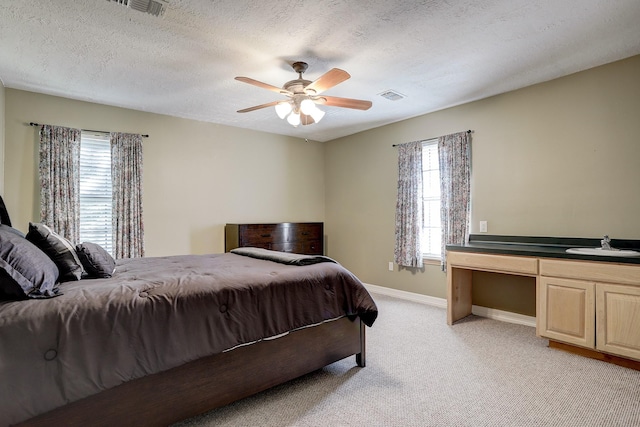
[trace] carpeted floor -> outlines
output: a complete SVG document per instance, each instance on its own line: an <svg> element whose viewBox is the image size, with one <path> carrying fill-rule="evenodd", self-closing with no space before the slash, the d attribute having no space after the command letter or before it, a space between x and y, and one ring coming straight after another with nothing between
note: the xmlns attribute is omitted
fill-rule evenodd
<svg viewBox="0 0 640 427"><path fill-rule="evenodd" d="M372 328L367 330L367 368L357 368L354 356L335 363L323 369L262 393L181 423L176 426L498 426L640 426L640 372L547 348L547 341L536 337L534 328L471 316L452 327L446 326L446 313L443 309L374 294L381 314Z"/></svg>

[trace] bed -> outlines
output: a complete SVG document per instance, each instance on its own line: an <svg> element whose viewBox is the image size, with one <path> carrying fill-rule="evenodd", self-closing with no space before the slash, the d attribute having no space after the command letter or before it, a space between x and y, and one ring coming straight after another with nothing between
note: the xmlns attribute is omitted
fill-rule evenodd
<svg viewBox="0 0 640 427"><path fill-rule="evenodd" d="M111 278L85 279L60 283L56 289L61 295L51 298L0 302L0 425L167 425L229 403L313 371L343 358L354 355L357 366L365 366L365 325L371 326L377 317L377 306L355 275L329 258L289 255L260 250L241 249L234 253L143 258L119 260Z"/></svg>

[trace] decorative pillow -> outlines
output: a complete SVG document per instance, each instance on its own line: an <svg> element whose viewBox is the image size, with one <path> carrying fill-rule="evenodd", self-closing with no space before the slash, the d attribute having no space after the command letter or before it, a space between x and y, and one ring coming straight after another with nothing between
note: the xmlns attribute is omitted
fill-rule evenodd
<svg viewBox="0 0 640 427"><path fill-rule="evenodd" d="M111 255L103 248L97 244L89 242L85 242L76 246L76 250L79 258L87 274L86 278L110 278L115 270L115 261Z"/></svg>
<svg viewBox="0 0 640 427"><path fill-rule="evenodd" d="M0 296L4 299L50 298L61 294L56 285L59 273L57 266L45 253L23 237L19 231L3 225L0 229Z"/></svg>
<svg viewBox="0 0 640 427"><path fill-rule="evenodd" d="M80 280L84 270L81 262L77 255L75 248L69 241L52 230L44 224L30 223L26 239L34 244L44 252L57 266L59 270L61 282L68 281Z"/></svg>
<svg viewBox="0 0 640 427"><path fill-rule="evenodd" d="M21 232L21 231L11 227L11 226L4 224L0 224L0 230L2 230L13 233L20 237L25 238L25 234Z"/></svg>

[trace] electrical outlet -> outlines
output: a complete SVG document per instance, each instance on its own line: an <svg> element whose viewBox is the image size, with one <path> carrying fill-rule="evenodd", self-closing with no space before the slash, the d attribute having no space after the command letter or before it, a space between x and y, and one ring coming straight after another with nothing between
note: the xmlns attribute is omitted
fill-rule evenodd
<svg viewBox="0 0 640 427"><path fill-rule="evenodd" d="M479 224L479 231L485 233L487 232L487 221L480 221Z"/></svg>
<svg viewBox="0 0 640 427"><path fill-rule="evenodd" d="M389 262L388 265L389 272L390 271L394 271L394 264L393 262Z"/></svg>

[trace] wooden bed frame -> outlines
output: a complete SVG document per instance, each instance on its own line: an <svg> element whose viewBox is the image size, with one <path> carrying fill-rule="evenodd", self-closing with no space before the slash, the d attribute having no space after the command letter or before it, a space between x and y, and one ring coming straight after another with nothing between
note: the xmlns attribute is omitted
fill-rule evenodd
<svg viewBox="0 0 640 427"><path fill-rule="evenodd" d="M365 367L365 326L360 320L349 320L347 317L298 330L276 339L263 341L219 354L206 357L166 371L140 378L69 404L21 423L17 426L50 426L54 425L77 426L103 426L126 425L165 426L228 404L306 374L349 356L355 355L357 366Z"/></svg>

